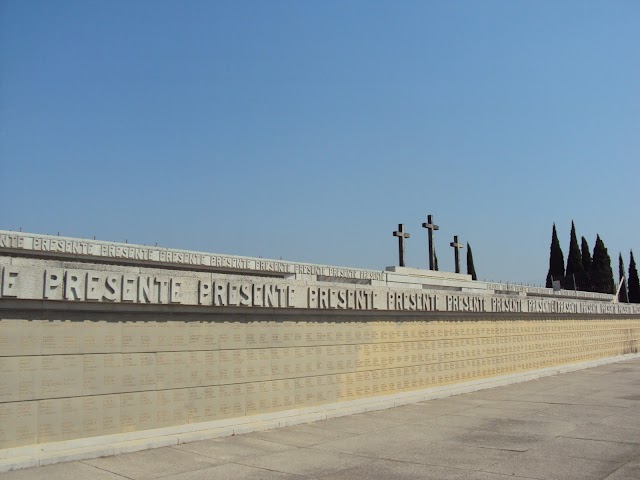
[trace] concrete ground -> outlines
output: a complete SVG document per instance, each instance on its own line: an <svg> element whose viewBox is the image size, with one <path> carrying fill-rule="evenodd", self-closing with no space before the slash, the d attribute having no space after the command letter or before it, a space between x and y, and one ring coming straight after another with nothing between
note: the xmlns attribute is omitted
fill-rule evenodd
<svg viewBox="0 0 640 480"><path fill-rule="evenodd" d="M332 419L314 423L115 456L53 465L0 474L1 480L54 480L79 479L112 480L135 479L191 480L254 479L432 479L503 480L515 478L577 480L603 479L616 480L640 480L640 360L632 360L488 390L379 411Z"/></svg>

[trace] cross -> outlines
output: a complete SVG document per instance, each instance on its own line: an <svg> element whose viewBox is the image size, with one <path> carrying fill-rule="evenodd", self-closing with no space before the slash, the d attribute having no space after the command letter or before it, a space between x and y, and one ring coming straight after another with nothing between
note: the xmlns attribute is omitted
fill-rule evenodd
<svg viewBox="0 0 640 480"><path fill-rule="evenodd" d="M454 236L454 241L450 243L450 246L454 248L455 250L455 273L460 273L459 253L459 249L464 248L465 247L461 244L460 244L458 240L458 235Z"/></svg>
<svg viewBox="0 0 640 480"><path fill-rule="evenodd" d="M435 259L435 254L433 236L433 231L439 230L439 226L434 224L432 215L428 215L427 223L422 223L422 227L427 228L428 230L428 235L429 257L429 270L436 270Z"/></svg>
<svg viewBox="0 0 640 480"><path fill-rule="evenodd" d="M404 255L404 242L405 238L410 238L410 234L404 232L404 224L398 224L398 231L393 231L393 236L398 237L399 243L399 266L403 267L405 266Z"/></svg>

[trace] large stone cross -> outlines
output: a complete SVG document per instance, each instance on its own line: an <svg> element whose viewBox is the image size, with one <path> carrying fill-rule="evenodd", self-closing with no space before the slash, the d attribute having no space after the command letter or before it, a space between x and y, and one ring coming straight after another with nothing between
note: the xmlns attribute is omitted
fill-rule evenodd
<svg viewBox="0 0 640 480"><path fill-rule="evenodd" d="M405 238L410 238L410 234L404 232L404 224L398 224L398 230L393 232L393 236L398 237L399 245L399 266L403 267L405 266L404 253L404 242Z"/></svg>
<svg viewBox="0 0 640 480"><path fill-rule="evenodd" d="M427 223L422 223L422 227L427 228L428 230L428 237L429 259L429 270L436 270L435 261L435 253L433 235L433 231L439 230L439 226L434 224L432 215L428 215Z"/></svg>
<svg viewBox="0 0 640 480"><path fill-rule="evenodd" d="M460 273L459 252L460 249L465 247L458 241L458 235L454 236L454 241L450 243L450 246L454 248L455 256L455 273Z"/></svg>

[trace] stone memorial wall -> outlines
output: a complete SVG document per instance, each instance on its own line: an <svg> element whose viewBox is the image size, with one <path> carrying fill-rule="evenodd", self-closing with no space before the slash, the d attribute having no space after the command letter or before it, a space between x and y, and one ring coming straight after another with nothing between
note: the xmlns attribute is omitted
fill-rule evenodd
<svg viewBox="0 0 640 480"><path fill-rule="evenodd" d="M473 294L465 293L464 276L451 275L459 289L430 289L423 279L405 289L387 286L387 272L301 264L72 239L0 231L0 453L24 446L188 425L208 425L223 420L370 399L559 366L637 353L640 339L640 306L614 303L611 295L584 296L512 289L503 285L467 281Z"/></svg>

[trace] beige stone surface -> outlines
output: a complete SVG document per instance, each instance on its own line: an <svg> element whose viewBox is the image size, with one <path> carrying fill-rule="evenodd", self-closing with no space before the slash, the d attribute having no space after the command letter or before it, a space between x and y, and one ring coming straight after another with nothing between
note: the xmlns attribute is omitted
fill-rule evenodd
<svg viewBox="0 0 640 480"><path fill-rule="evenodd" d="M156 391L148 391L146 392L141 392L125 393L120 395L121 415L121 432L129 432L147 429L158 428L157 416L158 404Z"/></svg>
<svg viewBox="0 0 640 480"><path fill-rule="evenodd" d="M9 317L0 319L0 356L33 355L40 355L42 347L42 328L43 322Z"/></svg>
<svg viewBox="0 0 640 480"><path fill-rule="evenodd" d="M332 404L420 390L611 357L631 352L640 340L640 324L632 318L503 320L449 321L296 322L172 320L121 321L103 314L91 314L79 320L59 318L51 320L2 319L0 325L4 345L19 344L25 348L23 356L8 348L0 358L0 401L6 419L14 405L38 405L27 420L5 424L2 440L4 448L39 442L48 442L202 422Z"/></svg>
<svg viewBox="0 0 640 480"><path fill-rule="evenodd" d="M79 460L224 436L263 431L286 425L301 425L293 430L276 430L255 434L270 441L337 452L342 452L427 465L457 465L452 468L487 468L488 450L504 451L504 445L513 456L521 452L525 465L528 458L549 456L585 458L603 461L624 462L639 449L632 421L624 428L625 436L613 439L610 419L633 419L638 415L634 400L627 399L629 388L627 384L636 375L635 360L606 366L607 360L543 371L536 375L545 375L601 364L600 368L580 371L573 375L551 376L536 382L514 384L504 389L484 390L470 396L448 397L456 393L467 392L500 384L492 379L483 384L478 381L459 388L431 389L428 394L396 396L394 400L344 403L328 410L318 407L290 411L284 416L264 414L207 423L166 427L148 431L42 444L39 448L27 447L0 451L0 471L10 468L23 468L37 463L44 465L58 461ZM569 390L574 393L575 409L561 421L550 421L544 414L558 408L557 397L551 394ZM531 401L531 391L550 392L548 401ZM502 382L518 382L527 378L536 378L534 374L518 375L503 378ZM319 428L299 424L327 419ZM435 397L447 397L432 403L423 400ZM370 412L347 419L342 415ZM435 451L438 458L428 459ZM384 410L394 405L403 407Z"/></svg>
<svg viewBox="0 0 640 480"><path fill-rule="evenodd" d="M0 449L12 447L16 447L38 443L38 402L11 402L11 403L0 403Z"/></svg>

